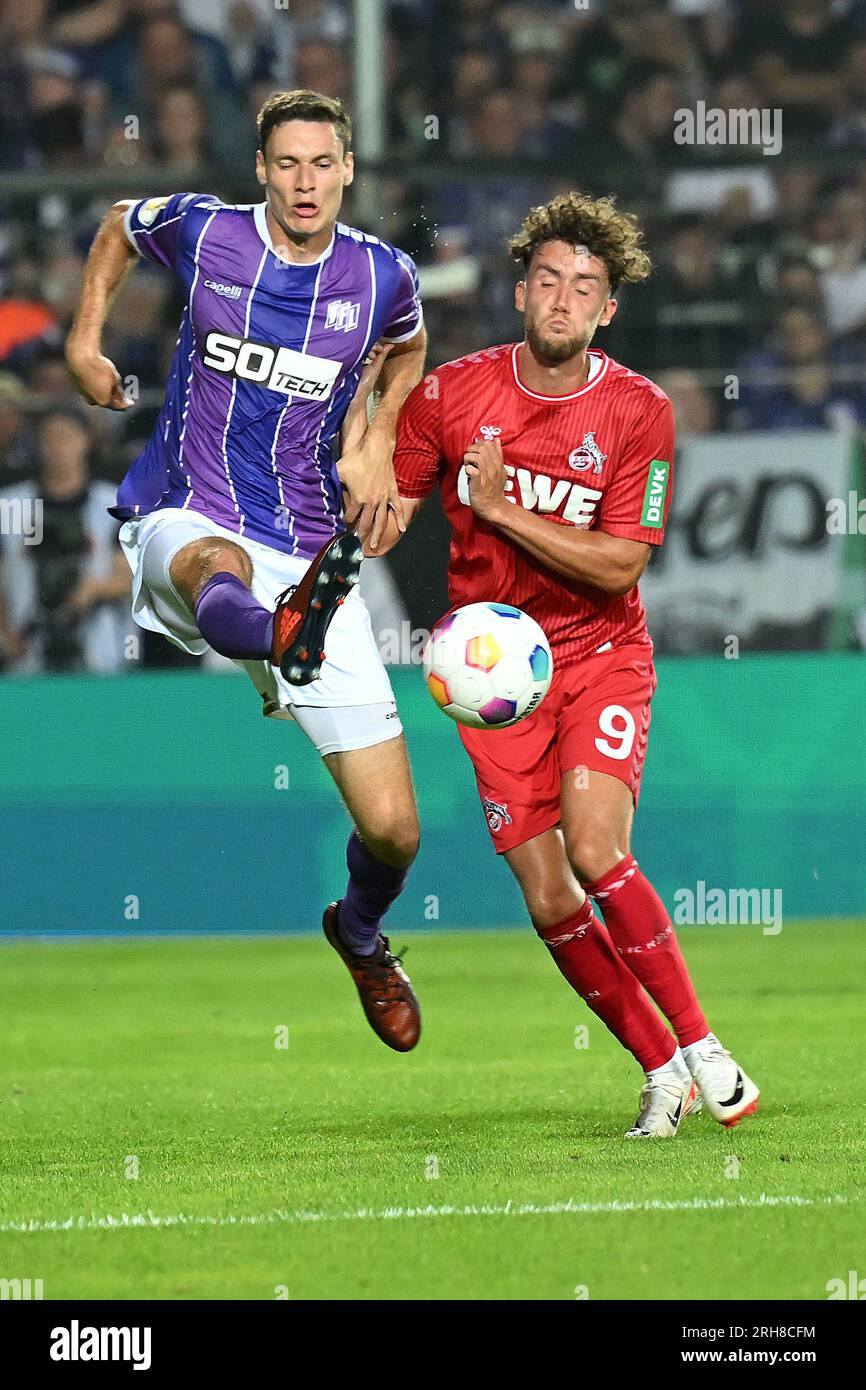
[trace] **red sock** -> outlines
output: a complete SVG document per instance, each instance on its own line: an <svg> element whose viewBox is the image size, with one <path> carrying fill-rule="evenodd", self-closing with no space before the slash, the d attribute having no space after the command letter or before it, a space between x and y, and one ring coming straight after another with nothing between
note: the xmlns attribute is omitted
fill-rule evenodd
<svg viewBox="0 0 866 1390"><path fill-rule="evenodd" d="M634 857L630 854L594 884L583 884L586 891L598 900L610 935L619 953L669 1021L681 1046L686 1046L706 1036L709 1026L699 1004L668 913L652 885L640 871Z"/></svg>
<svg viewBox="0 0 866 1390"><path fill-rule="evenodd" d="M619 957L606 931L594 914L591 903L587 901L577 914L551 927L536 930L549 949L559 969L569 983L626 1049L632 1053L646 1072L669 1062L676 1048L675 1041L652 1005L635 977Z"/></svg>

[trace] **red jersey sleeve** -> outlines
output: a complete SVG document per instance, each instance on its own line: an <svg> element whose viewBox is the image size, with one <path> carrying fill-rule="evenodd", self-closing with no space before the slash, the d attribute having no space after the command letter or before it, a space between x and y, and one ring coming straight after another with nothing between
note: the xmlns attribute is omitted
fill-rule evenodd
<svg viewBox="0 0 866 1390"><path fill-rule="evenodd" d="M441 381L437 373L430 373L417 384L404 403L399 417L393 462L399 495L408 498L422 498L428 496L437 483L442 455L442 438Z"/></svg>
<svg viewBox="0 0 866 1390"><path fill-rule="evenodd" d="M660 407L637 426L628 441L611 483L605 491L599 518L599 528L612 535L658 545L662 543L672 495L674 443L674 418L670 401L665 398Z"/></svg>

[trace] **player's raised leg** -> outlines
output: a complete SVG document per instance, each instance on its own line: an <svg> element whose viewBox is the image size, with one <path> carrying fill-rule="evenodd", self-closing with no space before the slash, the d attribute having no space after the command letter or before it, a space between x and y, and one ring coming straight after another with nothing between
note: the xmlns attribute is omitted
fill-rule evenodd
<svg viewBox="0 0 866 1390"><path fill-rule="evenodd" d="M640 869L630 850L634 805L631 787L614 776L591 770L582 778L563 776L562 823L569 861L586 891L600 904L609 933L620 955L668 1019L678 1039L684 1061L698 1085L709 1112L720 1122L729 1127L756 1110L759 1091L713 1035L701 1008L669 916L655 889Z"/></svg>
<svg viewBox="0 0 866 1390"><path fill-rule="evenodd" d="M323 920L324 934L346 964L354 980L368 1021L381 1039L398 1052L414 1048L420 1035L420 1010L412 985L381 929L384 915L402 891L419 845L418 817L405 743L402 735L371 746L328 754L323 759L339 789L355 825L347 844L348 885L342 900L327 907Z"/></svg>
<svg viewBox="0 0 866 1390"><path fill-rule="evenodd" d="M566 980L642 1067L646 1075L638 1118L626 1137L673 1137L694 1101L692 1082L675 1042L633 974L623 962L576 879L567 858L563 836L559 828L553 828L504 853L506 859L519 882L534 926Z"/></svg>
<svg viewBox="0 0 866 1390"><path fill-rule="evenodd" d="M253 564L244 548L216 535L193 540L176 553L170 563L170 581L196 618L196 625L203 638L219 653L234 659L271 661L292 685L308 685L320 675L326 632L335 611L360 579L361 542L350 532L331 539L312 561L298 584L287 589L280 597L273 612L260 604L251 591Z"/></svg>

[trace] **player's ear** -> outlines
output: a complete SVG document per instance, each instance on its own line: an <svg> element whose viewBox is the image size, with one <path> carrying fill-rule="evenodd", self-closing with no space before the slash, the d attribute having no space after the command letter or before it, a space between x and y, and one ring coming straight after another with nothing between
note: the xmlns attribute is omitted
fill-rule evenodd
<svg viewBox="0 0 866 1390"><path fill-rule="evenodd" d="M609 297L602 312L598 326L607 326L613 318L618 308L618 303L616 299Z"/></svg>
<svg viewBox="0 0 866 1390"><path fill-rule="evenodd" d="M525 289L526 291L525 281L521 280L515 285L515 306L518 312L523 313L525 309Z"/></svg>
<svg viewBox="0 0 866 1390"><path fill-rule="evenodd" d="M354 156L351 151L347 151L344 157L344 163L343 186L347 187L353 182L354 174Z"/></svg>
<svg viewBox="0 0 866 1390"><path fill-rule="evenodd" d="M256 176L258 183L262 186L266 185L267 179L264 155L262 150L258 149L256 153Z"/></svg>

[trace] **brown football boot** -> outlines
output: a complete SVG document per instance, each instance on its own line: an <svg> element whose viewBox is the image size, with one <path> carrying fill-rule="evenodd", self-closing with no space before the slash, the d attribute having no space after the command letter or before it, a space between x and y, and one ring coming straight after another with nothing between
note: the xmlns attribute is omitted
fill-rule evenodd
<svg viewBox="0 0 866 1390"><path fill-rule="evenodd" d="M341 939L338 927L338 905L335 901L325 909L322 926L325 936L344 961L355 983L367 1019L376 1034L392 1049L402 1052L410 1051L418 1042L421 1026L419 1004L408 977L402 968L400 958L391 954L387 937L379 935L375 951L369 956L353 954Z"/></svg>
<svg viewBox="0 0 866 1390"><path fill-rule="evenodd" d="M287 681L294 685L305 685L319 678L322 663L325 658L324 643L328 627L337 609L359 581L362 552L361 543L353 533L346 532L329 541L312 561L298 585L290 587L277 600L270 662L279 668Z"/></svg>

